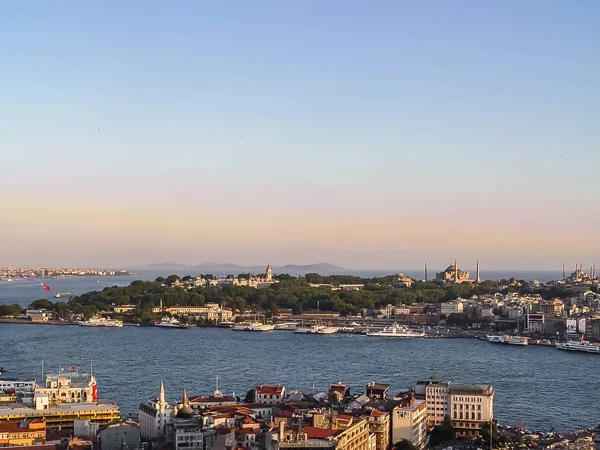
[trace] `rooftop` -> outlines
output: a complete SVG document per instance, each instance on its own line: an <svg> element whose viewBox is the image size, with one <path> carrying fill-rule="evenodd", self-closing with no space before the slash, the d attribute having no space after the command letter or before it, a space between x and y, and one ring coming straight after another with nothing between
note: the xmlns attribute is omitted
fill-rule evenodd
<svg viewBox="0 0 600 450"><path fill-rule="evenodd" d="M284 387L279 385L275 386L257 386L256 389L257 394L266 395L280 395L283 393Z"/></svg>

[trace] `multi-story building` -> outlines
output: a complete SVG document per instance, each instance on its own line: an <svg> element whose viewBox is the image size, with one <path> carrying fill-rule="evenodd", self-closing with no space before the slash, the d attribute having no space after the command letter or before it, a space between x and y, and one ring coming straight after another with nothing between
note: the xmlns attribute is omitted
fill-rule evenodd
<svg viewBox="0 0 600 450"><path fill-rule="evenodd" d="M425 400L418 400L411 396L409 396L401 400L400 404L392 410L391 430L391 442L396 443L402 439L409 440L418 450L422 449L426 441L427 425L427 409Z"/></svg>
<svg viewBox="0 0 600 450"><path fill-rule="evenodd" d="M46 435L46 425L44 420L35 420L16 422L8 422L0 423L0 447L32 446L45 443Z"/></svg>
<svg viewBox="0 0 600 450"><path fill-rule="evenodd" d="M305 426L295 432L287 433L283 440L280 436L279 448L289 450L329 449L342 450L375 450L375 436L369 432L369 425L366 419L347 416L339 416L338 418L327 425L315 426Z"/></svg>
<svg viewBox="0 0 600 450"><path fill-rule="evenodd" d="M376 446L375 450L388 450L390 432L389 434L390 426L390 414L387 412L383 412L373 408L368 415L362 417L368 421L370 433L374 434L376 439Z"/></svg>
<svg viewBox="0 0 600 450"><path fill-rule="evenodd" d="M71 376L51 375L46 377L45 384L43 387L37 387L34 392L36 397L41 396L47 396L50 404L69 403L92 402L98 399L97 395L96 382L95 376L91 375L87 378L80 380L76 377Z"/></svg>
<svg viewBox="0 0 600 450"><path fill-rule="evenodd" d="M545 316L548 317L561 316L564 310L564 302L558 298L553 300L541 300L539 303L539 312Z"/></svg>
<svg viewBox="0 0 600 450"><path fill-rule="evenodd" d="M448 301L450 302L441 303L440 309L440 313L441 315L445 315L447 317L452 314L458 313L462 313L464 309L464 304L460 301Z"/></svg>
<svg viewBox="0 0 600 450"><path fill-rule="evenodd" d="M436 426L442 423L445 417L449 416L458 435L479 435L483 427L490 423L493 418L493 410L494 388L489 385L469 385L446 382L430 383L426 388L426 395L428 422L431 426Z"/></svg>
<svg viewBox="0 0 600 450"><path fill-rule="evenodd" d="M372 381L367 384L366 389L366 394L370 399L378 401L386 401L388 394L388 385L384 384L376 383Z"/></svg>
<svg viewBox="0 0 600 450"><path fill-rule="evenodd" d="M285 396L285 386L278 385L276 386L261 386L255 386L255 399L256 403L265 404L279 404L284 402Z"/></svg>
<svg viewBox="0 0 600 450"><path fill-rule="evenodd" d="M530 314L525 314L525 330L526 332L543 334L545 331L545 318L543 314L537 314L534 313Z"/></svg>
<svg viewBox="0 0 600 450"><path fill-rule="evenodd" d="M40 309L38 310L26 310L25 315L27 318L31 319L32 322L47 322L50 318L52 313L49 311L44 309Z"/></svg>
<svg viewBox="0 0 600 450"><path fill-rule="evenodd" d="M160 387L159 397L150 401L140 404L138 418L139 416L140 434L143 439L154 440L164 438L166 434L166 426L172 422L173 414L173 407L167 403L165 399L164 383L161 380Z"/></svg>
<svg viewBox="0 0 600 450"><path fill-rule="evenodd" d="M449 408L448 415L450 415L452 424L456 430L458 435L480 435L484 427L489 425L493 419L493 408L494 390L492 386L488 385L468 385L451 383L449 387Z"/></svg>
<svg viewBox="0 0 600 450"><path fill-rule="evenodd" d="M140 430L136 423L121 422L121 423L111 424L98 433L99 441L101 450L135 450L140 449Z"/></svg>

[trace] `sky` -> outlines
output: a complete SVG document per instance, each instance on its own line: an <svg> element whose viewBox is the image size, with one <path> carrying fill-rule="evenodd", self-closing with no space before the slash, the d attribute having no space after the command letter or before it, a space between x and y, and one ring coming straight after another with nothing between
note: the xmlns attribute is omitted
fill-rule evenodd
<svg viewBox="0 0 600 450"><path fill-rule="evenodd" d="M167 262L193 264L211 261L245 264L301 264L328 262L350 268L373 269L444 267L456 259L471 268L478 259L489 269L557 269L564 263L600 263L600 26L600 6L597 1L342 1L165 1L41 2L11 0L0 2L0 265L115 267Z"/></svg>

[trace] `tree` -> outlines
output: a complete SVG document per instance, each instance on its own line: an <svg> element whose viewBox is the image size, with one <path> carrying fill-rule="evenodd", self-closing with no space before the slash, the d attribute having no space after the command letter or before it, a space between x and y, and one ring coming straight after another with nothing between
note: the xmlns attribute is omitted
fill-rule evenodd
<svg viewBox="0 0 600 450"><path fill-rule="evenodd" d="M160 283L161 283L161 284L165 282L165 278L161 276L160 276L155 279L155 282Z"/></svg>
<svg viewBox="0 0 600 450"><path fill-rule="evenodd" d="M30 304L30 308L33 309L41 309L54 310L54 304L50 301L46 299L39 299Z"/></svg>
<svg viewBox="0 0 600 450"><path fill-rule="evenodd" d="M416 448L412 442L406 439L402 439L395 444L394 445L394 450L416 450Z"/></svg>
<svg viewBox="0 0 600 450"><path fill-rule="evenodd" d="M165 284L170 285L171 285L180 279L178 275L169 275L165 280Z"/></svg>
<svg viewBox="0 0 600 450"><path fill-rule="evenodd" d="M254 389L250 389L246 394L246 395L244 399L244 403L254 403L255 401L255 391Z"/></svg>
<svg viewBox="0 0 600 450"><path fill-rule="evenodd" d="M450 441L454 439L456 435L455 430L451 423L450 417L446 416L441 424L437 426L432 430L430 438L430 445L433 446L439 445L439 444Z"/></svg>

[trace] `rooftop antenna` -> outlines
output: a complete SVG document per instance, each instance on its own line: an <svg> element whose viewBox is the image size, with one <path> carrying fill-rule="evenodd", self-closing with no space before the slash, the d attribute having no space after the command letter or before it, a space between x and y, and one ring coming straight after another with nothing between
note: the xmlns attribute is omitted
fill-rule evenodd
<svg viewBox="0 0 600 450"><path fill-rule="evenodd" d="M41 377L43 380L44 376L44 360L42 360L41 365Z"/></svg>

